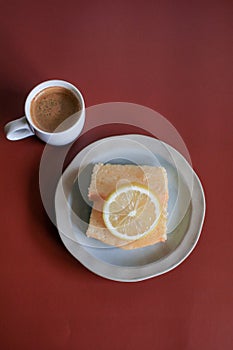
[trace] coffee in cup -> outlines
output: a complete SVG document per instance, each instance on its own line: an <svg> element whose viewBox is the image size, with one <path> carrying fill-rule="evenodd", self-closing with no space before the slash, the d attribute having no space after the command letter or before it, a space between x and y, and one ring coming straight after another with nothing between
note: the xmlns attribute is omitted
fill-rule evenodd
<svg viewBox="0 0 233 350"><path fill-rule="evenodd" d="M46 88L38 93L33 99L31 103L30 111L31 117L33 122L38 128L47 132L55 132L64 121L76 113L81 110L81 103L73 93L69 90L63 87L52 87Z"/></svg>

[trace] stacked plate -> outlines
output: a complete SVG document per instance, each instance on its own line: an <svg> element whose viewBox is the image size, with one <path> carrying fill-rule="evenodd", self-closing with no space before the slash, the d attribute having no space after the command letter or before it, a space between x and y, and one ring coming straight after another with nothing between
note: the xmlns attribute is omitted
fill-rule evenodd
<svg viewBox="0 0 233 350"><path fill-rule="evenodd" d="M55 202L56 222L59 233L64 244L71 254L87 268L98 275L112 280L133 282L147 279L160 275L173 269L186 259L197 244L201 231L205 214L205 199L201 183L191 166L181 154L172 147L165 143L150 137L139 135L126 135L105 138L87 146L75 157L66 169L61 178L56 189ZM166 169L168 177L169 196L167 229L168 237L166 242L143 248L135 249L130 251L108 246L94 239L88 238L85 233L88 225L91 208L91 203L87 197L93 166L98 162L105 163L162 166Z"/></svg>

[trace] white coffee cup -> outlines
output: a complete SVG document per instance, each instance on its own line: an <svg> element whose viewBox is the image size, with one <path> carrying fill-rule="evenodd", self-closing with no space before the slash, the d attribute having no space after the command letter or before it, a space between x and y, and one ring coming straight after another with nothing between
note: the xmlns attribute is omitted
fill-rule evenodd
<svg viewBox="0 0 233 350"><path fill-rule="evenodd" d="M25 106L25 116L21 118L12 121L5 125L5 132L7 139L12 140L19 140L31 136L35 135L43 141L49 144L57 146L65 145L70 143L77 139L81 132L83 128L85 120L85 105L83 97L81 93L75 86L68 82L61 80L50 80L41 83L32 89L26 99ZM61 126L53 132L48 132L41 129L33 122L31 115L31 104L35 96L40 92L45 89L50 87L62 87L71 91L76 97L80 103L82 109L64 121L64 126L62 122Z"/></svg>

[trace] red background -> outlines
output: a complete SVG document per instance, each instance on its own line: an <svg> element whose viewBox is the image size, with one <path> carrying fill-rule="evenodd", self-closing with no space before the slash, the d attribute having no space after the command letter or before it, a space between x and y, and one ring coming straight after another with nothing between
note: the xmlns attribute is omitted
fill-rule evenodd
<svg viewBox="0 0 233 350"><path fill-rule="evenodd" d="M232 1L69 1L7 1L1 3L0 22L0 54L1 182L0 309L0 343L3 350L25 349L165 349L231 349L233 341L232 226L232 178L233 174L232 155L233 146L232 129L233 85L232 72L233 52ZM183 138L189 150L194 167L202 181L207 199L207 214L201 237L196 248L187 260L174 270L164 275L142 282L130 284L110 281L97 276L90 272L71 256L62 244L55 228L46 216L39 194L38 171L44 144L34 137L16 142L6 140L2 129L5 123L22 115L25 97L34 85L51 78L61 78L69 81L80 87L88 106L100 103L118 101L138 103L155 109L167 118L177 129Z"/></svg>

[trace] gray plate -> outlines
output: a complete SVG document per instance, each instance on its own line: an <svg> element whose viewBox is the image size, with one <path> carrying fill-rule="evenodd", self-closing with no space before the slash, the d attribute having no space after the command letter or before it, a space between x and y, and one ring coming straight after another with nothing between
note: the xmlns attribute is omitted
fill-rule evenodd
<svg viewBox="0 0 233 350"><path fill-rule="evenodd" d="M106 138L89 145L76 156L64 172L58 184L55 197L55 206L57 227L62 240L69 252L91 271L101 276L112 280L133 282L151 278L167 272L180 264L193 250L199 238L205 215L205 200L203 190L199 179L189 164L182 155L169 145L150 137L139 135L126 135ZM91 207L87 194L93 166L97 162L110 163L148 165L161 166L165 167L168 175L169 192L168 213L168 238L166 242L143 248L127 251L114 247L108 246L94 239L88 238L85 234L88 224Z"/></svg>

